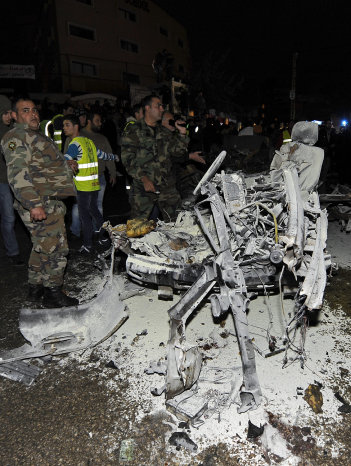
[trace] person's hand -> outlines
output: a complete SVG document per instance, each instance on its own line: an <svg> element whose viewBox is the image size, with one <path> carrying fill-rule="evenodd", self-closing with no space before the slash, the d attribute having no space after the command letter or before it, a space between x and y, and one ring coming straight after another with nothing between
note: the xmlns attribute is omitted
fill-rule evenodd
<svg viewBox="0 0 351 466"><path fill-rule="evenodd" d="M144 190L147 192L156 192L156 191L155 187L153 183L147 176L143 176L141 179L142 182L144 186Z"/></svg>
<svg viewBox="0 0 351 466"><path fill-rule="evenodd" d="M77 173L78 171L78 165L77 161L73 160L67 160L67 162L70 167L74 173Z"/></svg>
<svg viewBox="0 0 351 466"><path fill-rule="evenodd" d="M176 120L175 122L175 126L177 130L178 130L180 134L185 135L187 130L185 126L180 126L181 124L185 125L185 122L182 120Z"/></svg>
<svg viewBox="0 0 351 466"><path fill-rule="evenodd" d="M115 186L116 182L116 177L110 176L109 181L112 187Z"/></svg>
<svg viewBox="0 0 351 466"><path fill-rule="evenodd" d="M30 217L32 221L41 221L46 219L47 217L44 209L42 208L44 207L37 207L30 210Z"/></svg>
<svg viewBox="0 0 351 466"><path fill-rule="evenodd" d="M201 156L199 155L203 152L199 151L194 151L196 152L189 153L189 159L203 164L207 164L206 163L205 159Z"/></svg>

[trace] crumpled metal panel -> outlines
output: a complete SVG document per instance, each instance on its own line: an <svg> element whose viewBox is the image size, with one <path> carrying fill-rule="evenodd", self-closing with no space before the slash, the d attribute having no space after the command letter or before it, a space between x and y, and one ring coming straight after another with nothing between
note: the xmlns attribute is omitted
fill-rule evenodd
<svg viewBox="0 0 351 466"><path fill-rule="evenodd" d="M244 206L246 201L245 194L245 182L243 176L235 173L229 174L224 174L223 172L222 177L223 194L226 205L228 209L229 214L233 213Z"/></svg>
<svg viewBox="0 0 351 466"><path fill-rule="evenodd" d="M89 302L73 307L68 307L57 309L33 309L25 308L20 310L19 327L22 334L31 345L25 344L19 348L6 351L0 353L0 365L5 362L27 359L55 354L63 354L95 346L113 334L130 316L127 308L120 298L120 293L123 289L123 279L115 275L106 282L102 291Z"/></svg>
<svg viewBox="0 0 351 466"><path fill-rule="evenodd" d="M286 246L286 253L284 260L290 271L294 270L296 265L300 262L303 254L304 244L304 235L305 231L304 218L304 212L303 205L298 184L298 178L296 170L283 170L284 178L286 187L287 201L289 212L288 223L286 231L283 235L280 236L280 240L284 242Z"/></svg>
<svg viewBox="0 0 351 466"><path fill-rule="evenodd" d="M317 234L312 256L300 294L302 295L306 295L305 305L310 310L321 308L323 301L324 291L326 284L326 270L324 256L324 250L326 246L327 232L327 216L325 212L321 211L320 216L317 220L316 225Z"/></svg>

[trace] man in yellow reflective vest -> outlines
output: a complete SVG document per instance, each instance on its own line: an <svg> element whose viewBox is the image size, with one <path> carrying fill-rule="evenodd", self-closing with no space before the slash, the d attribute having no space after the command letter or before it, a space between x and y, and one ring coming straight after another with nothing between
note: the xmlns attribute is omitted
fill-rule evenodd
<svg viewBox="0 0 351 466"><path fill-rule="evenodd" d="M93 229L92 218L99 230L100 230L103 223L103 218L97 206L98 193L100 188L98 172L98 159L107 160L118 160L118 156L113 154L109 154L97 148L91 139L79 135L80 124L78 116L72 115L65 115L63 123L63 129L66 136L73 138L65 154L65 158L71 166L73 170L78 162L78 170L75 171L74 180L77 192L77 200L83 235L83 244L80 250L81 253L88 254L92 253ZM100 231L99 243L104 244L103 232Z"/></svg>

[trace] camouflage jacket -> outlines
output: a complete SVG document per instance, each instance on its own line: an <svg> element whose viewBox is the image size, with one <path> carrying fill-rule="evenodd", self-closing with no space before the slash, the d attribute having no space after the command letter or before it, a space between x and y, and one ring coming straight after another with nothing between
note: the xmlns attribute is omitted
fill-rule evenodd
<svg viewBox="0 0 351 466"><path fill-rule="evenodd" d="M188 150L187 148L189 140L188 136L181 136L176 132L171 132L159 124L155 127L155 131L145 123L144 118L129 126L122 136L122 151L121 153L122 161L129 175L137 182L141 183L141 178L146 175L155 185L159 187L174 180L174 172L172 169L172 162L176 161L182 162L188 159Z"/></svg>
<svg viewBox="0 0 351 466"><path fill-rule="evenodd" d="M62 198L69 196L76 195L73 182L73 174L66 162L63 155L57 148L53 141L39 132L31 130L26 124L15 124L14 128L6 133L2 139L1 144L7 165L7 169L8 181L13 191L17 202L21 204L24 208L29 210L36 207L42 207L45 201L45 196L52 196Z"/></svg>

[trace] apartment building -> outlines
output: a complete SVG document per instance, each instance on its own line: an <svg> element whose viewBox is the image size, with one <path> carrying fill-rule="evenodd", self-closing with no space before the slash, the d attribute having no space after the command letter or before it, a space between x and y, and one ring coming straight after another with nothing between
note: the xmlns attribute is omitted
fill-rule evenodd
<svg viewBox="0 0 351 466"><path fill-rule="evenodd" d="M157 55L165 51L172 60L171 73L176 80L184 80L190 71L190 55L187 34L184 27L156 4L149 0L45 0L40 21L42 26L38 34L37 47L38 61L35 75L42 80L42 90L47 92L80 93L100 92L118 94L127 89L130 83L151 88L157 81L158 76L152 65Z"/></svg>

